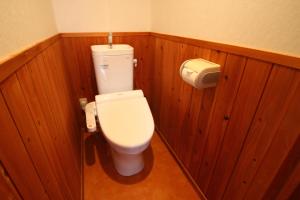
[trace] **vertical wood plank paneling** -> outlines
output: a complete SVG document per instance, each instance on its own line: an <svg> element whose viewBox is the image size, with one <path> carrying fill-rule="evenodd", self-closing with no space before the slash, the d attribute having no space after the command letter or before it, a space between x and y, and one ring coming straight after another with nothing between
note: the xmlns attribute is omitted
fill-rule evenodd
<svg viewBox="0 0 300 200"><path fill-rule="evenodd" d="M176 50L176 45L169 41L165 41L163 49L164 55L162 58L161 63L162 64L161 68L161 77L158 77L161 79L160 94L160 100L161 104L165 106L160 109L158 115L160 116L159 118L159 122L160 126L159 127L160 131L164 133L166 138L170 141L172 141L172 134L171 136L169 130L169 125L168 120L173 121L171 115L170 116L171 109L169 108L170 106L170 101L172 93L172 78L175 76L173 72L173 67L174 69L175 63L174 65L175 60L172 56ZM172 110L173 113L176 110Z"/></svg>
<svg viewBox="0 0 300 200"><path fill-rule="evenodd" d="M77 153L80 153L76 149L76 141L72 135L73 134L77 135L77 132L70 132L74 129L68 126L68 121L72 120L71 116L68 111L65 112L68 107L65 96L66 94L64 90L64 85L61 84L59 80L59 75L55 73L55 67L56 69L55 63L52 62L51 57L47 54L50 53L46 51L41 54L43 59L45 67L43 68L40 67L40 73L44 74L48 85L48 97L52 112L55 116L55 119L57 127L57 132L59 132L60 138L56 138L61 142L60 145L67 153L68 157L61 162L65 162L65 166L69 166L72 163L77 163L78 156L79 157ZM66 171L66 173L70 178L78 176L79 171L79 166L75 164L74 169ZM64 153L61 154L64 155Z"/></svg>
<svg viewBox="0 0 300 200"><path fill-rule="evenodd" d="M26 146L44 186L51 199L80 199L80 176L81 172L80 133L79 126L76 117L73 92L69 80L64 64L64 60L59 41L50 46L24 66L18 70L16 74L2 83L2 91L5 97L14 119L22 136L23 141Z"/></svg>
<svg viewBox="0 0 300 200"><path fill-rule="evenodd" d="M191 145L189 148L186 148L187 153L185 162L188 169L194 178L198 173L198 169L201 164L205 145L205 140L207 137L206 133L207 125L212 108L215 92L215 88L208 88L200 90L193 88L192 104L191 105L190 112L189 116L194 115L189 121L186 125L187 130L190 130L185 132L186 137L190 137ZM198 47L194 52L194 58L203 58L218 63L223 68L225 60L227 55L225 53L221 52L212 51L208 49ZM202 98L198 100L200 94Z"/></svg>
<svg viewBox="0 0 300 200"><path fill-rule="evenodd" d="M264 87L268 78L271 68L271 64L266 63L255 60L249 59L246 64L244 74L242 79L240 85L229 122L228 126L224 134L224 138L222 146L219 153L215 167L214 173L211 179L210 184L208 188L207 197L210 199L221 199L226 186L239 155L242 148L243 143L246 136L256 110L257 105L263 92Z"/></svg>
<svg viewBox="0 0 300 200"><path fill-rule="evenodd" d="M170 99L173 103L172 105L174 110L169 110L169 113L173 120L169 124L171 127L171 133L170 137L173 142L173 147L175 151L181 160L184 160L185 156L186 146L190 146L193 144L190 144L191 141L189 137L187 137L186 130L189 123L188 121L190 116L190 108L192 101L193 94L197 95L191 86L182 80L179 74L179 70L181 65L185 60L189 59L194 58L194 54L197 53L203 57L209 57L210 51L206 49L203 49L188 45L178 43L174 43L178 46L178 51L175 53L176 57L174 65L170 66L174 69L173 77L174 75L174 83L175 90L173 90L173 95L174 99ZM171 112L175 111L175 115ZM165 101L168 102L167 98ZM168 65L167 63L164 65Z"/></svg>
<svg viewBox="0 0 300 200"><path fill-rule="evenodd" d="M209 125L203 158L202 164L200 166L198 175L196 179L201 189L206 193L210 177L215 164L218 150L221 146L224 133L228 124L228 120L225 119L226 114L229 118L230 116L233 105L239 86L243 74L245 63L245 58L229 54L224 67L224 71L221 77L216 93L216 98L213 109L212 117L210 118Z"/></svg>
<svg viewBox="0 0 300 200"><path fill-rule="evenodd" d="M161 89L161 75L162 65L162 61L164 54L164 49L163 44L161 40L155 39L154 54L154 56L155 58L162 57L161 59L154 59L154 65L152 77L153 83L152 90L151 95L152 93L152 114L153 114L156 127L160 127L160 114L159 116L160 111Z"/></svg>
<svg viewBox="0 0 300 200"><path fill-rule="evenodd" d="M74 167L79 171L80 161L80 133L78 124L76 118L76 113L73 111L75 110L73 106L72 95L68 81L67 77L68 77L64 69L64 65L63 60L61 49L58 42L56 43L42 53L46 67L45 67L50 81L53 79L54 87L55 92L53 96L53 100L55 95L57 95L56 104L56 108L57 108L56 112L57 116L61 122L65 131L66 137L68 144L72 150L74 157L78 164Z"/></svg>
<svg viewBox="0 0 300 200"><path fill-rule="evenodd" d="M21 198L17 191L17 190L14 185L10 177L7 173L6 169L4 167L0 161L0 199L8 199L21 200Z"/></svg>
<svg viewBox="0 0 300 200"><path fill-rule="evenodd" d="M259 167L263 164L267 154L272 144L274 137L280 126L292 101L292 99L298 86L299 78L296 73L296 70L293 70L282 67L276 66L272 71L263 96L249 133L248 138L247 138L237 165L232 176L225 194L224 199L240 199L245 197L245 195L252 183L259 183L260 177L255 178L255 174L259 172ZM277 153L271 155L276 160ZM264 170L268 170L268 168L264 168ZM264 195L262 194L254 194L257 195Z"/></svg>
<svg viewBox="0 0 300 200"><path fill-rule="evenodd" d="M263 199L277 199L283 199L288 196L288 197L292 195L293 191L298 187L300 187L299 182L300 184L300 147L299 149L300 141L300 137L298 134L298 138L289 152L287 157L286 157L276 175L273 179L271 184L268 189L265 193ZM298 194L299 198L300 198L300 194Z"/></svg>
<svg viewBox="0 0 300 200"><path fill-rule="evenodd" d="M299 158L297 157L295 157L299 159L297 159L297 165L292 172L288 178L286 182L282 184L284 186L277 191L276 191L274 196L271 196L274 194L270 194L270 196L266 195L264 199L269 199L284 200L288 197L291 199L299 199L300 195L300 184L299 186L300 178L300 165ZM299 149L299 146L296 147ZM299 156L299 154L296 155Z"/></svg>
<svg viewBox="0 0 300 200"><path fill-rule="evenodd" d="M94 94L97 90L96 86L94 70L92 62L91 51L90 46L98 43L104 42L103 38L98 38L92 37L90 38L64 38L63 49L66 56L68 73L72 74L72 82L73 88L76 94L76 100L80 97L86 97L90 100L94 100Z"/></svg>
<svg viewBox="0 0 300 200"><path fill-rule="evenodd" d="M83 91L82 97L87 97L90 101L95 99L94 98L95 87L92 86L95 85L93 81L94 79L92 78L94 74L92 62L92 59L90 51L90 45L97 43L92 39L94 38L75 38L77 39L72 39L73 41L73 45L75 45L70 47L70 48L74 48L76 49L78 53L76 55L78 62L78 67L80 72L79 76L80 76L81 83L81 87ZM72 68L76 66L71 66Z"/></svg>
<svg viewBox="0 0 300 200"><path fill-rule="evenodd" d="M57 133L55 123L53 117L54 117L51 113L51 109L48 103L48 98L45 93L44 87L41 87L43 84L40 79L35 78L35 71L38 67L38 63L42 61L41 56L38 56L34 62L27 63L29 65L20 69L17 74L18 79L20 83L30 110L33 116L34 123L35 123L45 150L48 156L49 163L58 182L63 195L65 199L71 199L71 192L68 186L64 171L60 162L59 152L56 148L59 144L56 138L60 136Z"/></svg>
<svg viewBox="0 0 300 200"><path fill-rule="evenodd" d="M19 83L15 75L4 82L1 86L1 90L14 120L17 126L21 136L24 144L27 150L30 155L39 176L49 197L52 199L64 199L60 191L59 187L60 187L50 167L50 163L48 161L48 157L44 150L40 137L37 131L29 109L28 107Z"/></svg>
<svg viewBox="0 0 300 200"><path fill-rule="evenodd" d="M147 42L143 45L143 47L140 53L141 55L142 61L141 65L138 65L138 69L139 67L141 68L140 73L136 76L140 76L141 77L140 82L141 80L141 87L139 87L143 90L146 97L150 105L151 103L151 88L152 80L151 76L153 67L153 46L152 39L148 36L144 36L144 40Z"/></svg>
<svg viewBox="0 0 300 200"><path fill-rule="evenodd" d="M76 99L77 99L83 96L84 91L82 87L80 75L80 70L77 57L77 50L74 46L74 42L72 38L62 38L61 40L63 51L63 53L65 58L66 70L70 76L71 83L72 89L75 95Z"/></svg>
<svg viewBox="0 0 300 200"><path fill-rule="evenodd" d="M124 43L132 45L135 50L135 56L138 60L138 68L134 68L134 83L135 87L143 90L150 105L157 129L161 132L191 175L198 183L201 189L207 193L209 199L221 199L226 188L232 181L240 161L240 157L251 140L251 135L255 116L267 82L269 87L278 88L276 84L268 80L272 64L249 58L215 50L203 43L188 39L170 36L152 35L120 35L114 36L114 43ZM72 74L71 81L77 98L84 96L93 99L97 91L90 49L91 44L107 44L107 39L104 35L94 36L70 37L63 38L63 48L68 68L68 72ZM179 66L185 59L201 57L220 64L222 75L217 87L200 90L195 89L183 82L179 75ZM266 162L263 166L269 166L273 162L277 162L281 170L275 169L264 177L262 182L259 182L262 177L254 174L263 173L262 168L257 168L251 176L251 182L245 181L246 189L241 189L241 198L254 192L260 199L274 185L274 181L284 182L289 180L280 178L285 174L289 174L283 164L288 155L294 158L287 150L281 159ZM256 180L263 185L264 190L259 190L255 186ZM266 132L272 139L277 134ZM278 74L284 74L286 70L279 70ZM249 153L243 159L251 159ZM229 116L229 120L224 120L224 115ZM285 69L282 65L277 67ZM268 129L272 124L267 124ZM276 188L281 184L277 183ZM274 176L278 177L275 181Z"/></svg>
<svg viewBox="0 0 300 200"><path fill-rule="evenodd" d="M291 151L295 145L299 145L299 141L297 144L300 135L299 128L300 127L296 125L300 122L300 108L299 104L300 100L300 71L295 78L294 82L298 85L296 89L291 88L290 93L294 93L292 99L286 103L289 103L287 110L284 115L277 130L276 131L269 148L266 153L261 164L258 169L248 190L246 194L246 199L261 199L266 191L267 191L273 179L279 171L280 166L284 164L284 160L288 157L289 153L295 153ZM300 155L294 154L292 158L299 159ZM300 153L299 149L297 152Z"/></svg>
<svg viewBox="0 0 300 200"><path fill-rule="evenodd" d="M195 114L189 121L191 123L187 123L187 125L191 130L194 136L190 138L192 144L190 148L186 149L186 166L190 171L192 175L196 177L198 173L199 166L201 166L205 144L207 136L207 125L210 117L211 109L213 104L215 92L215 87L203 89L202 93L203 91L201 102L196 99L192 98L192 105L201 106L198 115L197 110L191 107L190 112ZM200 51L194 53L195 58L200 57L204 58L216 63L220 64L222 72L223 70L227 55L226 53L212 50L209 56L204 52L208 52L208 49L204 49ZM185 135L189 137L191 131L187 131ZM198 94L201 91L194 88L193 91L197 91Z"/></svg>
<svg viewBox="0 0 300 200"><path fill-rule="evenodd" d="M2 95L0 95L0 110L1 108L0 117L0 144L1 148L0 155L0 159L8 173L14 182L18 190L24 199L38 199L45 200L49 199L44 189L39 177L36 172L34 165L32 163L31 159L28 155L26 150L12 119L6 105Z"/></svg>
<svg viewBox="0 0 300 200"><path fill-rule="evenodd" d="M207 123L209 120L211 110L215 93L215 89L209 88L211 89L204 89L204 91L202 97L201 103L199 102L197 103L201 105L198 115L198 120L196 117L196 126L190 128L192 129L196 132L193 141L192 145L188 148L186 148L189 153L190 153L189 158L186 165L189 170L189 171L194 178L197 176L199 167L200 167L202 161L205 144L205 138L207 137L206 132L207 127ZM191 121L195 121L194 117ZM186 132L186 135L190 133Z"/></svg>
<svg viewBox="0 0 300 200"><path fill-rule="evenodd" d="M189 100L192 89L186 85L183 85L182 80L178 79L179 73L179 69L181 62L183 58L188 56L188 52L185 51L186 47L182 45L168 41L164 41L164 56L162 57L161 64L162 71L160 79L161 79L161 90L159 96L160 96L161 108L159 112L160 120L159 125L159 129L165 136L170 142L170 144L174 149L179 157L180 152L176 138L180 138L180 133L183 122L183 120L177 120L184 115L179 116L181 112L185 112L187 108L187 104ZM180 96L180 94L184 90L186 91L185 95ZM175 124L173 121L180 122ZM173 56L175 53L176 57Z"/></svg>
<svg viewBox="0 0 300 200"><path fill-rule="evenodd" d="M59 83L56 79L58 75L52 73L53 68L55 68L54 64L48 61L51 59L46 57L45 53L43 53L38 56L31 62L27 64L29 74L23 74L26 76L32 77L32 81L33 85L28 85L28 87L34 87L38 96L39 100L41 104L42 110L45 114L50 134L55 142L54 143L57 157L53 159L57 159L56 164L57 167L60 171L59 175L63 181L65 176L66 180L66 194L73 198L78 199L80 195L79 193L80 189L80 185L78 181L80 181L80 173L79 169L78 162L76 158L78 151L75 151L75 145L71 143L72 138L79 135L75 132L68 132L66 128L66 120L72 120L68 118L64 118L65 114L61 112L63 112L62 105L64 105L63 100L65 98L61 98L65 94L61 92L62 85L59 85ZM70 101L69 104L73 104ZM35 109L33 106L31 109ZM64 169L68 168L68 170ZM77 191L79 192L72 192ZM75 195L76 197L72 196Z"/></svg>

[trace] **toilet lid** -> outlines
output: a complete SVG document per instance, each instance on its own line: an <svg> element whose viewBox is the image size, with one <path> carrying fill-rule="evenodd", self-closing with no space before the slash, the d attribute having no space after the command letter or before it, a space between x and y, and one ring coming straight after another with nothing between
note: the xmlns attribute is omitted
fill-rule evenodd
<svg viewBox="0 0 300 200"><path fill-rule="evenodd" d="M145 97L141 97L137 98L133 98L125 99L114 101L108 101L101 103L97 104L97 112L101 128L106 138L111 142L117 145L125 147L135 147L147 143L151 138L153 134L154 128L154 124L152 115L146 99Z"/></svg>

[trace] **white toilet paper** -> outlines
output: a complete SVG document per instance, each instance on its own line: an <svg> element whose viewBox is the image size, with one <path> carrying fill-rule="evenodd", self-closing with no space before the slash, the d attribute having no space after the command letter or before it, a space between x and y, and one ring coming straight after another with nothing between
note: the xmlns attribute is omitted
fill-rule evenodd
<svg viewBox="0 0 300 200"><path fill-rule="evenodd" d="M197 83L196 85L197 79L196 81L197 77L197 73L193 71L192 70L187 68L183 68L181 74L182 77L184 81L195 87L196 87Z"/></svg>
<svg viewBox="0 0 300 200"><path fill-rule="evenodd" d="M193 59L183 62L180 69L180 74L183 80L189 84L196 88L203 88L212 87L216 86L216 85L220 71L220 65L203 59Z"/></svg>

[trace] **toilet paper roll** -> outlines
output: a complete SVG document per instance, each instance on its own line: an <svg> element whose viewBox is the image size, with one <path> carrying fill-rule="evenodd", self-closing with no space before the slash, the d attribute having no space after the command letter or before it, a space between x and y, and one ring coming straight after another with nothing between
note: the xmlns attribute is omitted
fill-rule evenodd
<svg viewBox="0 0 300 200"><path fill-rule="evenodd" d="M181 76L183 80L194 87L199 89L203 88L212 87L216 86L220 72L220 65L200 58L198 59L192 59L184 61L181 66L179 71Z"/></svg>
<svg viewBox="0 0 300 200"><path fill-rule="evenodd" d="M191 85L197 88L197 87L198 83L197 85L198 79L199 77L197 76L198 74L192 70L187 68L183 68L181 73L182 73L181 75L184 81L185 81Z"/></svg>

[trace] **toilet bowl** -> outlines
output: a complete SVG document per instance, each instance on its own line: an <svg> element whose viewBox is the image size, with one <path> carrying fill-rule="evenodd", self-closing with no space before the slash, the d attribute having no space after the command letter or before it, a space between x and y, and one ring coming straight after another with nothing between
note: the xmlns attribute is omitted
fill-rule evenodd
<svg viewBox="0 0 300 200"><path fill-rule="evenodd" d="M92 45L91 48L95 72L98 91L99 95L96 96L96 101L88 104L85 109L87 127L88 131L92 132L96 130L95 114L99 120L100 126L105 137L111 148L114 164L117 171L124 176L130 176L142 171L144 164L142 153L148 147L154 131L154 123L152 115L146 99L143 94L142 90L133 90L133 78L134 66L137 67L137 59L133 59L134 53L134 48L127 44L115 44L111 45Z"/></svg>
<svg viewBox="0 0 300 200"><path fill-rule="evenodd" d="M118 173L124 176L131 176L141 171L144 167L143 155L142 154L145 149L149 146L154 130L154 121L147 101L143 94L142 90L135 90L131 91L119 92L99 95L96 95L96 110L101 128L104 136L109 144L110 145L114 164Z"/></svg>

